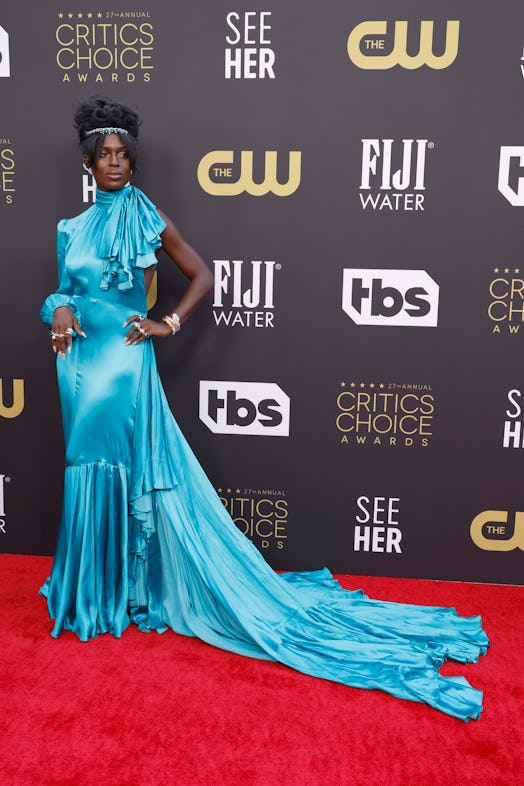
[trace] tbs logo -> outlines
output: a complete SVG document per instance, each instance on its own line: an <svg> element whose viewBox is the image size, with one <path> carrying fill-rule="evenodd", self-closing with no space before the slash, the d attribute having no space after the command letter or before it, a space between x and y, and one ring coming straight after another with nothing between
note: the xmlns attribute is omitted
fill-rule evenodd
<svg viewBox="0 0 524 786"><path fill-rule="evenodd" d="M439 287L426 271L414 270L349 269L345 269L343 275L343 285L342 308L357 325L379 325L436 327L438 322L438 309Z"/></svg>
<svg viewBox="0 0 524 786"><path fill-rule="evenodd" d="M226 434L245 434L263 436L289 436L290 400L286 393L275 383L238 382L228 381L204 381L200 381L199 416L202 421L213 433Z"/></svg>

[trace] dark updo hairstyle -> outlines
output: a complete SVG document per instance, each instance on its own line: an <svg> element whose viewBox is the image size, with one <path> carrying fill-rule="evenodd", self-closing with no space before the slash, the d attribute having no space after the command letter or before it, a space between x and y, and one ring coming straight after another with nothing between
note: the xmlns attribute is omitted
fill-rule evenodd
<svg viewBox="0 0 524 786"><path fill-rule="evenodd" d="M132 169L135 169L138 149L138 135L140 120L136 111L129 107L108 97L97 95L93 95L79 102L74 115L74 123L79 135L80 148L83 155L87 157L87 162L90 167L99 155L105 135L100 133L86 134L90 130L100 127L116 127L124 129L129 133L120 135L123 143L127 149Z"/></svg>

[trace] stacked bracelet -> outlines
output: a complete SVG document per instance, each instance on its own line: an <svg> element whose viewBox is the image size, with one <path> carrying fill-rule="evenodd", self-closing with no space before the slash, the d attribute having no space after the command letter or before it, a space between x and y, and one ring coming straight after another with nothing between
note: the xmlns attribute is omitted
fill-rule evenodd
<svg viewBox="0 0 524 786"><path fill-rule="evenodd" d="M162 321L166 323L170 328L173 335L180 330L181 326L180 323L180 319L177 313L173 312L172 314L162 317Z"/></svg>

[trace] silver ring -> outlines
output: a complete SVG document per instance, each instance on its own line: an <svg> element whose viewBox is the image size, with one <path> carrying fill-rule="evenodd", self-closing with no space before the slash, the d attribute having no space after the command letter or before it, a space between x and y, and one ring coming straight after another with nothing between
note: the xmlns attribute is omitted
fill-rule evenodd
<svg viewBox="0 0 524 786"><path fill-rule="evenodd" d="M75 332L71 326L70 328L66 329L65 333L71 335Z"/></svg>
<svg viewBox="0 0 524 786"><path fill-rule="evenodd" d="M140 323L139 321L135 321L134 323L133 321L133 326L138 329L140 330Z"/></svg>
<svg viewBox="0 0 524 786"><path fill-rule="evenodd" d="M137 329L142 335L146 336L148 335L145 329L138 325Z"/></svg>

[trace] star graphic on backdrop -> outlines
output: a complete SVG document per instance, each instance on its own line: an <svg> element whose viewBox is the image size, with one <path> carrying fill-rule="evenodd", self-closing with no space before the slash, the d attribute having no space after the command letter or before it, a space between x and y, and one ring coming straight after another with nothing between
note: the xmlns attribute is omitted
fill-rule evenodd
<svg viewBox="0 0 524 786"><path fill-rule="evenodd" d="M519 268L515 268L514 271L517 275L518 274L520 273L520 269Z"/></svg>
<svg viewBox="0 0 524 786"><path fill-rule="evenodd" d="M509 268L506 267L504 270L504 273L507 274L510 272Z"/></svg>
<svg viewBox="0 0 524 786"><path fill-rule="evenodd" d="M227 493L231 493L231 488L227 488Z"/></svg>
<svg viewBox="0 0 524 786"><path fill-rule="evenodd" d="M64 14L61 12L58 13L58 18L61 19L63 18Z"/></svg>
<svg viewBox="0 0 524 786"><path fill-rule="evenodd" d="M496 266L493 270L494 273L499 273L499 268L497 267Z"/></svg>
<svg viewBox="0 0 524 786"><path fill-rule="evenodd" d="M342 387L346 387L346 383L345 382L341 382L340 385Z"/></svg>
<svg viewBox="0 0 524 786"><path fill-rule="evenodd" d="M73 15L70 11L67 15L69 19L72 19L73 17Z"/></svg>
<svg viewBox="0 0 524 786"><path fill-rule="evenodd" d="M350 385L351 388L355 388L355 386L356 386L354 382L351 382Z"/></svg>
<svg viewBox="0 0 524 786"><path fill-rule="evenodd" d="M375 386L375 384L374 383L370 383L369 387L373 389Z"/></svg>
<svg viewBox="0 0 524 786"><path fill-rule="evenodd" d="M88 12L87 17L89 19L91 19L93 15L91 12Z"/></svg>
<svg viewBox="0 0 524 786"><path fill-rule="evenodd" d="M359 386L361 387L359 388L363 388L365 387L365 383L363 382L361 382Z"/></svg>
<svg viewBox="0 0 524 786"><path fill-rule="evenodd" d="M236 491L237 494L240 494L241 493L241 489L237 488Z"/></svg>
<svg viewBox="0 0 524 786"><path fill-rule="evenodd" d="M78 12L78 14L77 15L79 19L83 18L83 14L82 12Z"/></svg>
<svg viewBox="0 0 524 786"><path fill-rule="evenodd" d="M102 13L100 12L98 12L97 15L98 18L102 18Z"/></svg>
<svg viewBox="0 0 524 786"><path fill-rule="evenodd" d="M382 389L385 387L384 383L380 383L379 388Z"/></svg>

